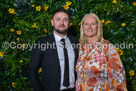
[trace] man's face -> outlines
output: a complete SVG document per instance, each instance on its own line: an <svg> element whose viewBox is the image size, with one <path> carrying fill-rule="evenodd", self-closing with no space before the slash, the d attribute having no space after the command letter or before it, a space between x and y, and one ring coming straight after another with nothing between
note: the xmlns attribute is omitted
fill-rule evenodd
<svg viewBox="0 0 136 91"><path fill-rule="evenodd" d="M66 13L62 12L57 12L54 16L52 20L51 19L51 23L54 28L54 32L58 33L59 34L66 34L69 27L69 17Z"/></svg>

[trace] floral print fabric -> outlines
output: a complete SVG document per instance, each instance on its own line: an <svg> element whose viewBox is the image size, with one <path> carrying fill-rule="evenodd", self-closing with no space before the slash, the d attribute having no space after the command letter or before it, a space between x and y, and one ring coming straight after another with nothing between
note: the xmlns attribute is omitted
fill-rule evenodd
<svg viewBox="0 0 136 91"><path fill-rule="evenodd" d="M118 53L111 43L108 41L103 39L101 42L97 42L90 47L89 48L84 45L80 48L79 49L79 57L76 66L77 77L76 86L76 91L127 91L126 82L124 67L123 66Z"/></svg>

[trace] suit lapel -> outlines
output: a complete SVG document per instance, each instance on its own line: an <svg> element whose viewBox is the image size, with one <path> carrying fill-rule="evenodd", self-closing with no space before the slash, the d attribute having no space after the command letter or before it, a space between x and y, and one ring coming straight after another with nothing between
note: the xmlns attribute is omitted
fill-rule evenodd
<svg viewBox="0 0 136 91"><path fill-rule="evenodd" d="M61 83L61 76L60 65L59 58L57 50L55 38L53 34L51 34L50 36L49 34L49 39L48 39L50 43L55 43L55 48L51 50L54 50L52 52L54 56L53 56L56 60L54 61L57 61L58 68L59 70L59 74L60 78L59 76L60 79L59 79ZM74 60L75 62L74 69L75 67L78 56L78 49L76 48L72 48L74 49L75 56L75 60ZM76 45L77 44L75 40L71 38L73 37L69 36L68 35L69 41L70 39L71 44L75 44Z"/></svg>
<svg viewBox="0 0 136 91"><path fill-rule="evenodd" d="M73 49L75 54L75 58L74 62L75 60L75 64L76 66L76 62L78 57L78 48L76 48L77 46L77 44L74 39L73 40L71 36L68 36L69 39L72 45L74 44Z"/></svg>
<svg viewBox="0 0 136 91"><path fill-rule="evenodd" d="M53 34L51 34L49 38L49 42L51 43L55 43L55 48L52 48L53 52L52 52L54 59L57 59L54 61L57 61L58 69L59 67L59 72L61 72L60 69L60 64L58 56L57 48L55 38Z"/></svg>

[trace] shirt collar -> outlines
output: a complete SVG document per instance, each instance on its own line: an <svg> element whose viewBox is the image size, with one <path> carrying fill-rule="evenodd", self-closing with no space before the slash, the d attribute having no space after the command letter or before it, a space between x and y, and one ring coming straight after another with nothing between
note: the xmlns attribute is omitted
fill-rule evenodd
<svg viewBox="0 0 136 91"><path fill-rule="evenodd" d="M62 38L67 39L67 35L66 35L63 37L62 37L58 35L53 32L54 36L56 41L60 41Z"/></svg>

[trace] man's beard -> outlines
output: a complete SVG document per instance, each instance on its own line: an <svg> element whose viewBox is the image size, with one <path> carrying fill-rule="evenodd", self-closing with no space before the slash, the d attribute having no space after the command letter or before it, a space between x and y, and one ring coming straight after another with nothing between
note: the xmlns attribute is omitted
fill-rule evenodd
<svg viewBox="0 0 136 91"><path fill-rule="evenodd" d="M65 34L66 33L68 29L61 30L59 29L54 28L55 31L60 34Z"/></svg>

